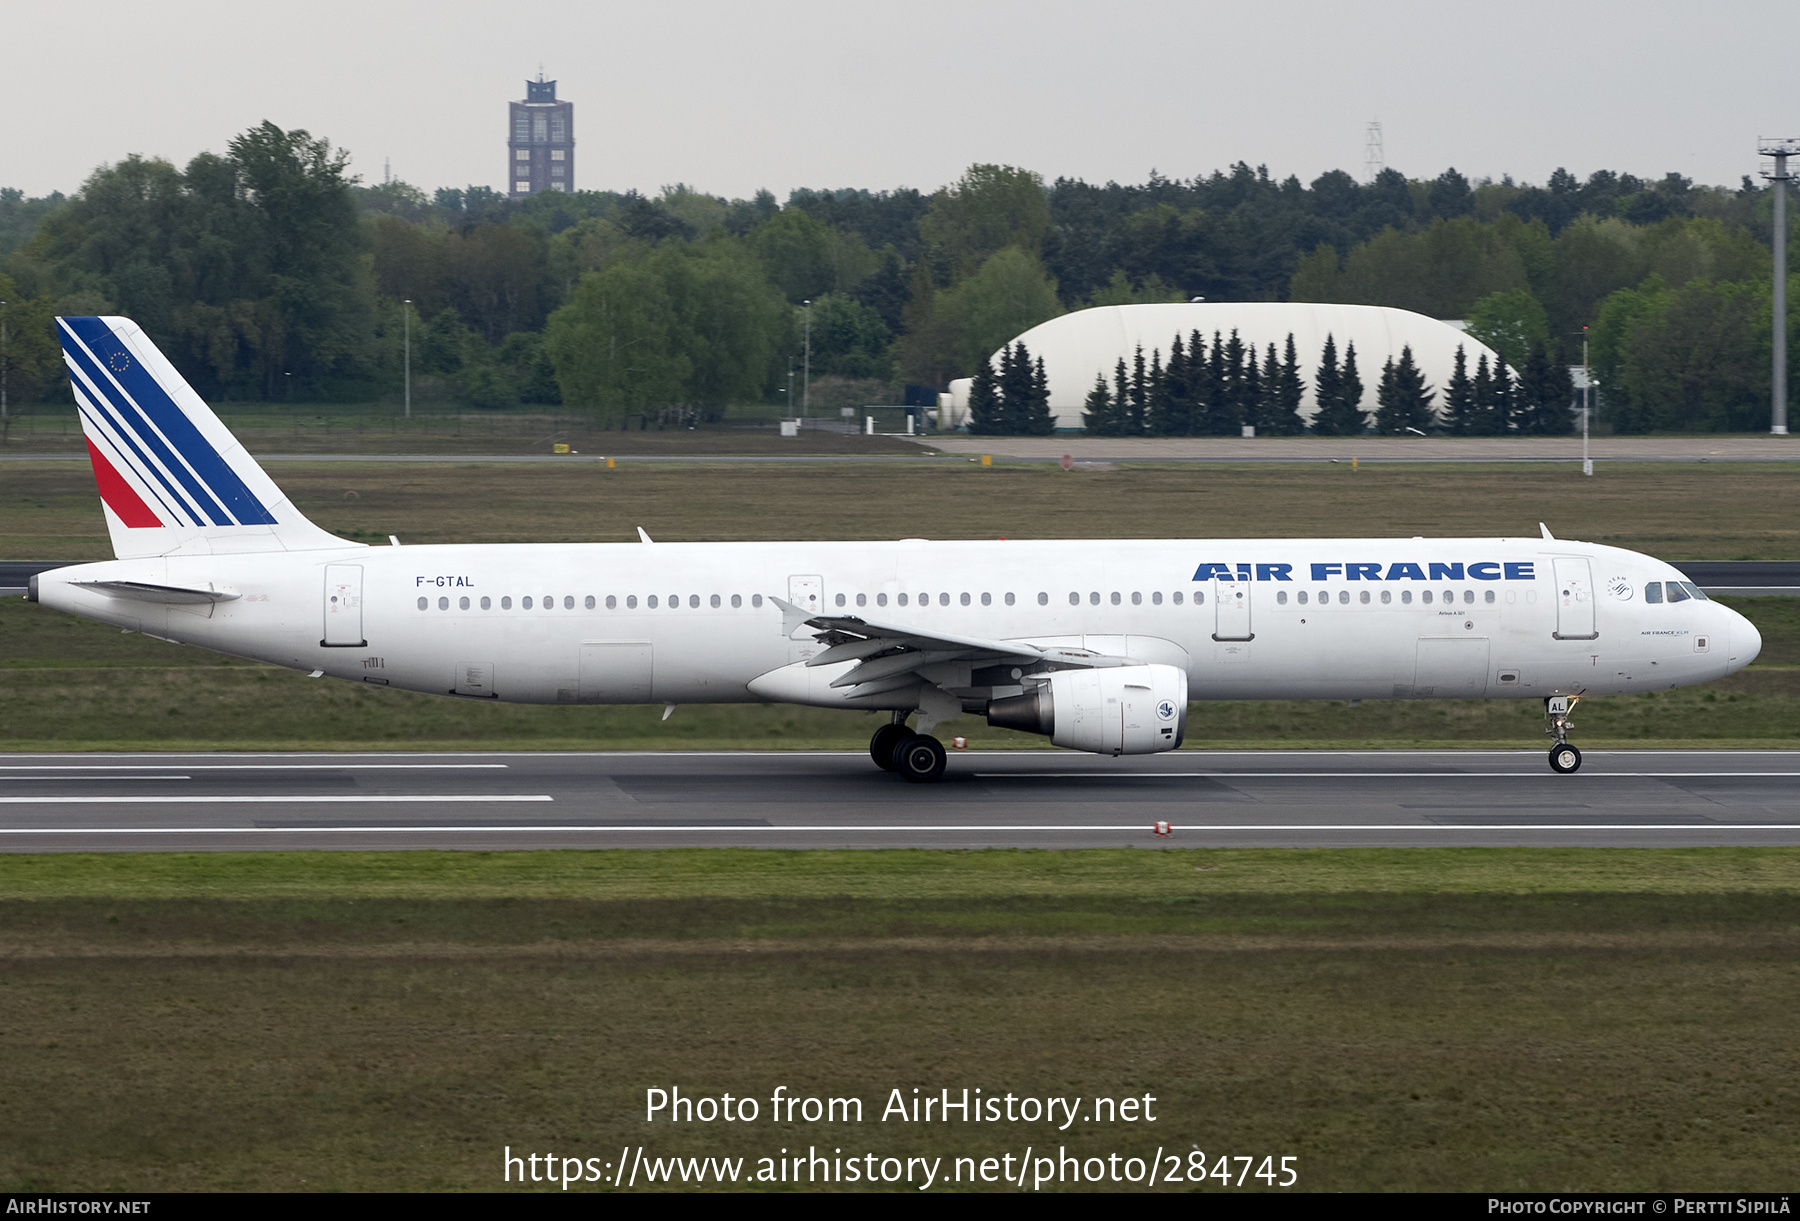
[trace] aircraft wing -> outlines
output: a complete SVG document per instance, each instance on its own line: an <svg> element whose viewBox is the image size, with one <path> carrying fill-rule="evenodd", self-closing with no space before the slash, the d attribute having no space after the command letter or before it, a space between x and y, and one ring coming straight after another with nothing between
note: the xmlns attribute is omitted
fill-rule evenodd
<svg viewBox="0 0 1800 1221"><path fill-rule="evenodd" d="M847 615L812 615L783 599L771 598L783 611L790 633L803 625L817 630L814 638L828 647L805 663L811 668L853 661L859 663L831 683L832 688L859 688L858 694L875 692L916 680L926 668L951 663L977 666L1010 663L1030 668L1111 667L1132 664L1130 660L1082 649L969 636Z"/></svg>

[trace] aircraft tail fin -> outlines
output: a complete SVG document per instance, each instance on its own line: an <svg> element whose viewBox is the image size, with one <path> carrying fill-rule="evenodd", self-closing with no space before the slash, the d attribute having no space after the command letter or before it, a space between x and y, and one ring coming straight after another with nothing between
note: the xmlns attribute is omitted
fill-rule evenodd
<svg viewBox="0 0 1800 1221"><path fill-rule="evenodd" d="M325 532L302 515L136 324L122 317L60 317L58 330L116 557L124 559L177 554L208 554L335 549L358 546Z"/></svg>

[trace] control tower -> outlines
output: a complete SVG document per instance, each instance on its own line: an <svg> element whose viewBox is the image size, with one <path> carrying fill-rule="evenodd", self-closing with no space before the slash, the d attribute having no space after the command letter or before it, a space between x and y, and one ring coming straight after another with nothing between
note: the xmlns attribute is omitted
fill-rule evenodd
<svg viewBox="0 0 1800 1221"><path fill-rule="evenodd" d="M509 103L508 175L507 180L508 197L516 200L544 191L572 191L574 187L574 141L572 131L572 103L556 100L556 81L544 79L541 72L537 81L526 81L526 99Z"/></svg>

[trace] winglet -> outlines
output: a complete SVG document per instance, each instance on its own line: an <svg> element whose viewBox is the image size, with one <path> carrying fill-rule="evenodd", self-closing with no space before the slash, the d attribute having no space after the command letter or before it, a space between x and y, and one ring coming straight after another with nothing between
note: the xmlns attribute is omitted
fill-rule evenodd
<svg viewBox="0 0 1800 1221"><path fill-rule="evenodd" d="M1557 541L1545 523L1540 522L1540 527L1541 535L1544 540Z"/></svg>
<svg viewBox="0 0 1800 1221"><path fill-rule="evenodd" d="M645 544L650 544L654 542L642 526L638 526L637 531L640 541Z"/></svg>

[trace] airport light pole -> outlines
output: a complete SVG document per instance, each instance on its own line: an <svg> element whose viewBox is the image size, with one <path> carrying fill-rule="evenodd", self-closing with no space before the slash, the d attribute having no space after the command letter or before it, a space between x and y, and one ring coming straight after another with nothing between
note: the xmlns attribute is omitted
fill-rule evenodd
<svg viewBox="0 0 1800 1221"><path fill-rule="evenodd" d="M810 323L811 301L807 299L804 303L806 309L804 326L805 336L803 376L803 394L802 398L803 416L808 414L810 405Z"/></svg>
<svg viewBox="0 0 1800 1221"><path fill-rule="evenodd" d="M404 362L404 418L410 419L410 299L403 300Z"/></svg>
<svg viewBox="0 0 1800 1221"><path fill-rule="evenodd" d="M1800 154L1800 138L1759 140L1759 153L1773 158L1773 170L1761 175L1771 183L1773 195L1772 356L1772 397L1771 434L1787 435L1787 387L1786 316L1787 258L1786 184L1792 178L1787 169L1787 157Z"/></svg>
<svg viewBox="0 0 1800 1221"><path fill-rule="evenodd" d="M1582 462L1584 476L1590 476L1594 473L1589 455L1590 413L1590 393L1594 382L1589 359L1589 329L1585 324L1582 330L1583 348L1582 425L1583 455Z"/></svg>
<svg viewBox="0 0 1800 1221"><path fill-rule="evenodd" d="M9 351L7 344L6 311L7 302L0 299L0 424L9 423L7 395L7 385L10 368Z"/></svg>

